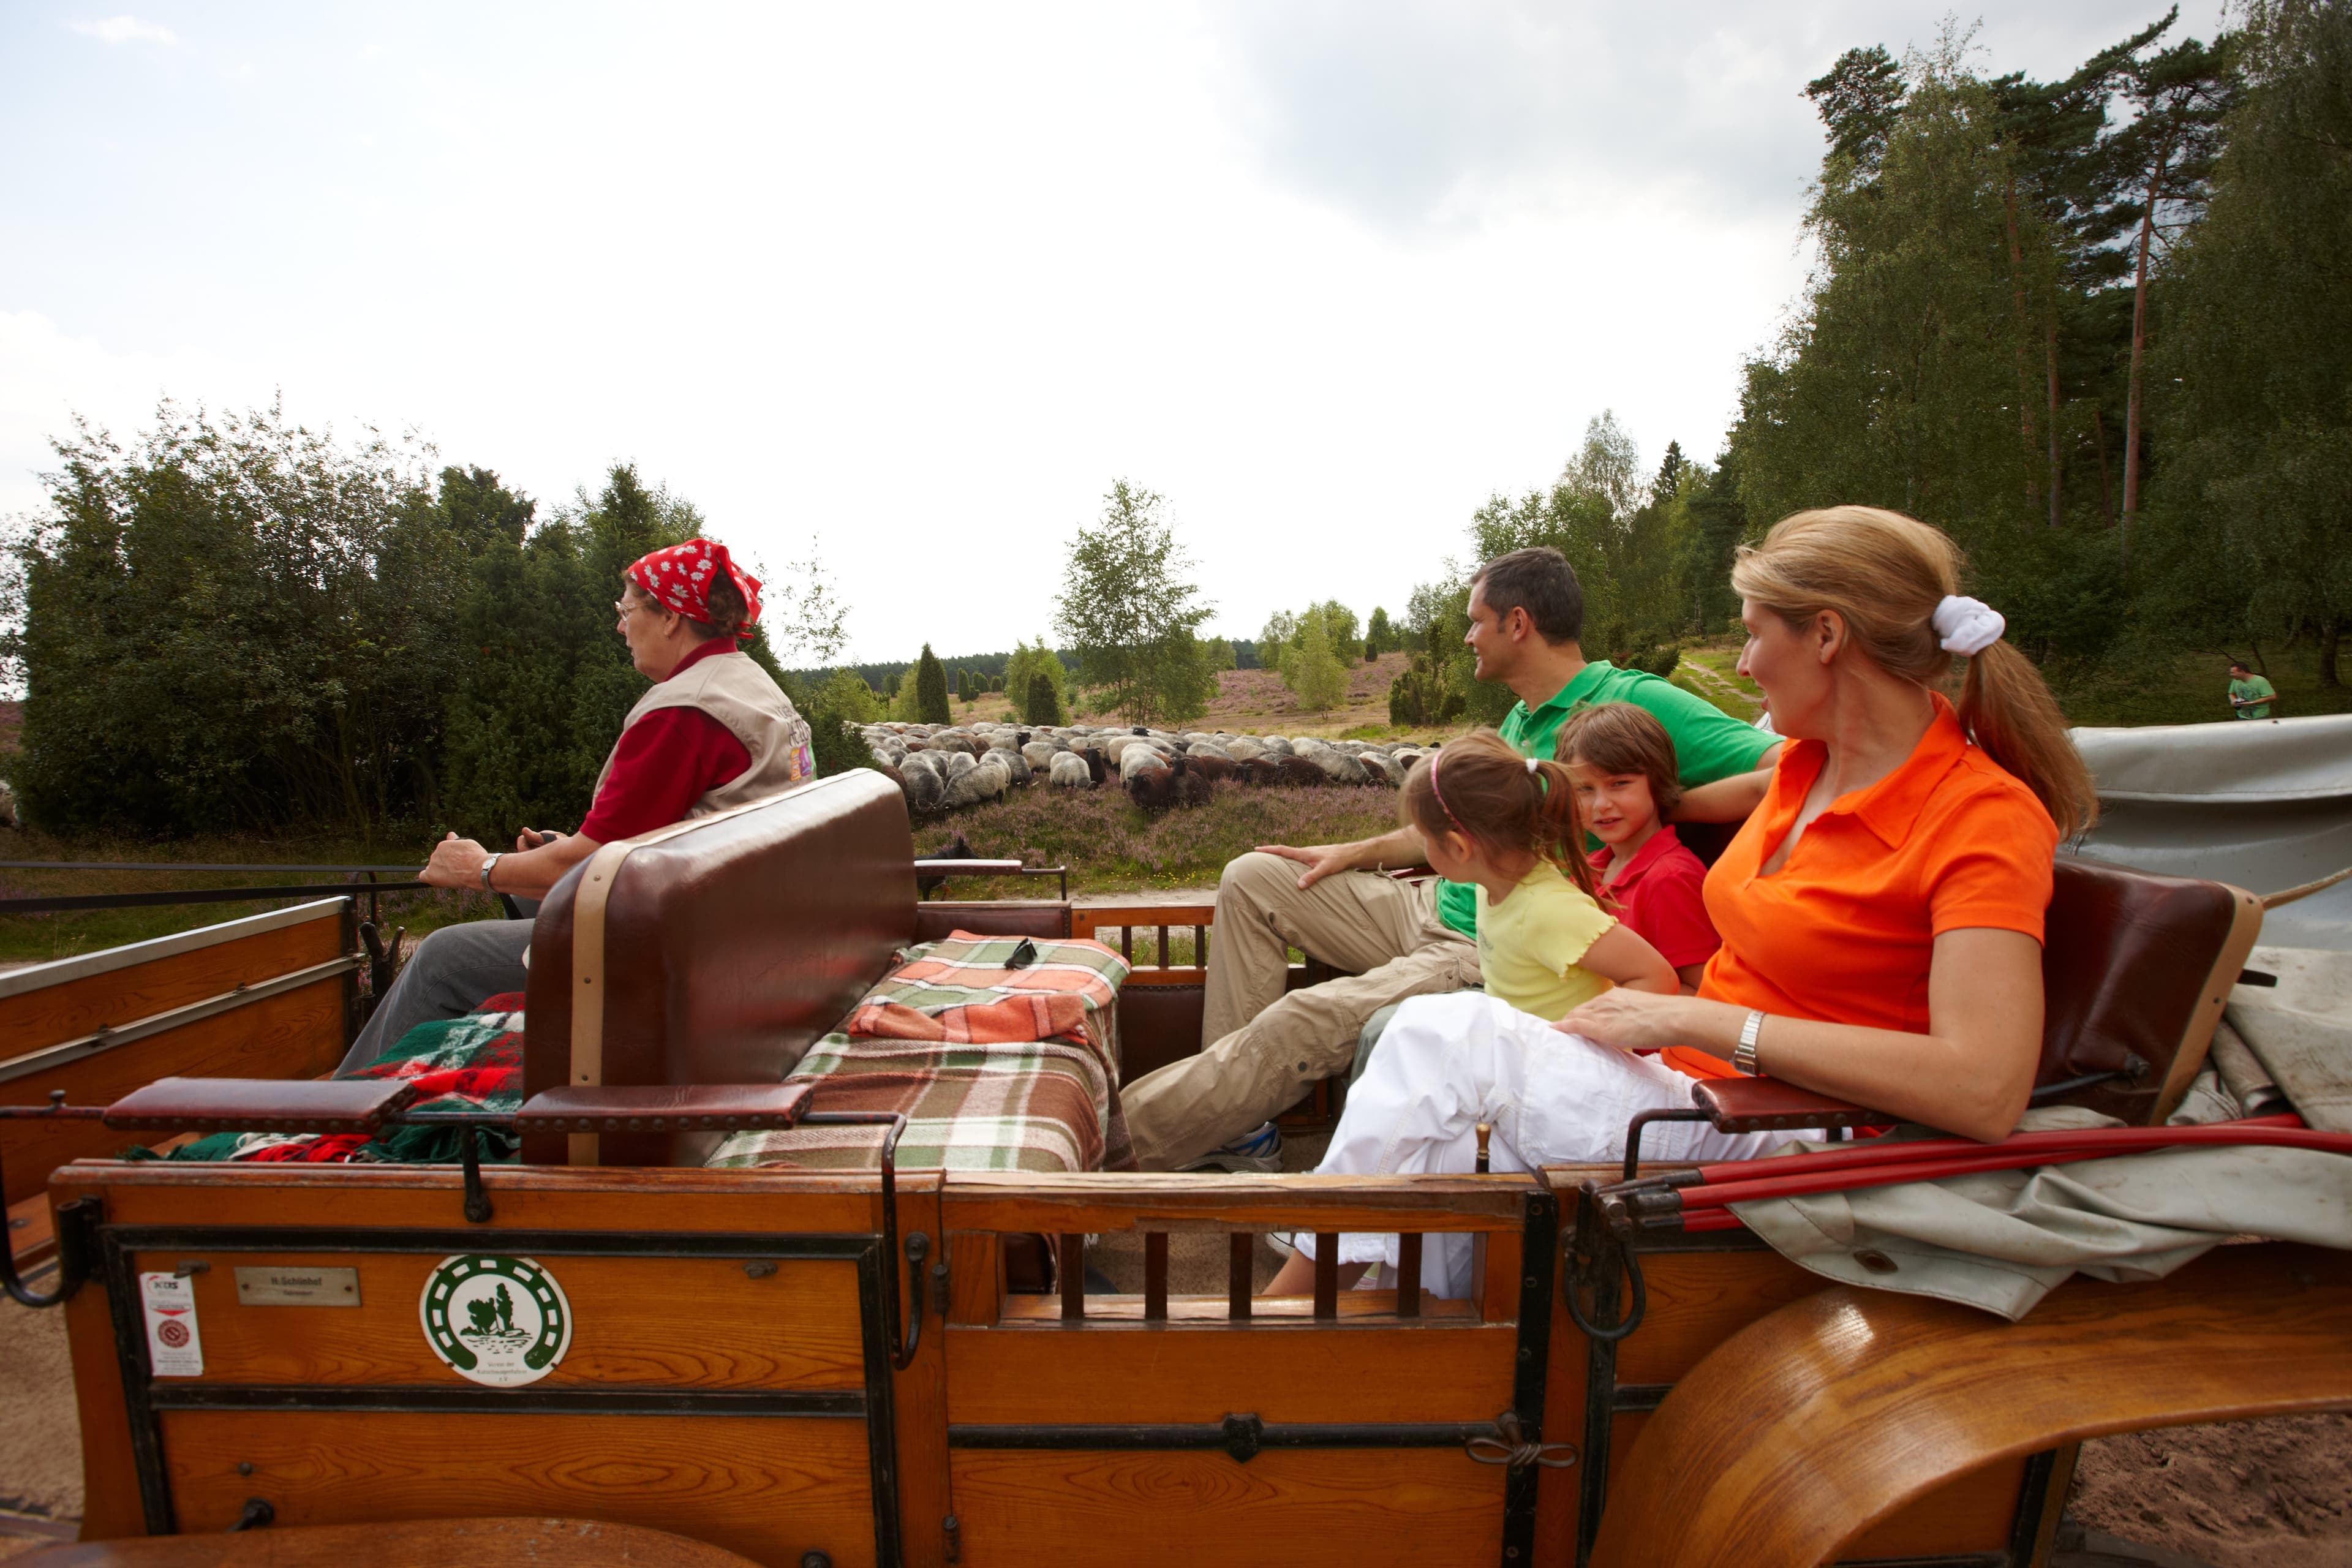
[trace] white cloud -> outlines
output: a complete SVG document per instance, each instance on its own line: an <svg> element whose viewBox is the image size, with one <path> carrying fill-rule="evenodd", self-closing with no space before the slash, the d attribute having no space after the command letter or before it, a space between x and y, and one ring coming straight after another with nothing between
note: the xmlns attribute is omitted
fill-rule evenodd
<svg viewBox="0 0 2352 1568"><path fill-rule="evenodd" d="M127 14L95 21L75 21L66 24L71 30L110 45L146 42L168 46L176 45L180 40L171 30L158 24L145 22Z"/></svg>
<svg viewBox="0 0 2352 1568"><path fill-rule="evenodd" d="M1226 108L1273 177L1387 234L1428 237L1534 209L1571 216L1622 206L1626 197L1660 193L1695 211L1739 216L1790 211L1819 163L1821 129L1801 90L1846 48L1881 43L1900 58L1907 45L1930 43L1945 23L1948 0L1819 0L1800 9L1735 0L1687 0L1668 14L1656 6L1563 5L1555 0L1212 0ZM1990 68L2056 77L2147 23L2151 0L2079 0L2067 9L1990 0L1975 37ZM2177 34L2211 31L2217 0L2190 0Z"/></svg>
<svg viewBox="0 0 2352 1568"><path fill-rule="evenodd" d="M49 27L16 47L0 5L0 141L39 150L0 170L0 514L39 505L47 440L78 411L126 434L144 426L160 395L215 408L266 405L281 386L289 419L425 433L451 462L484 464L549 505L623 459L698 503L730 545L780 570L817 533L863 658L983 652L1047 628L1066 539L1119 476L1168 495L1223 631L1252 636L1271 610L1328 596L1391 611L1451 553L1486 494L1548 483L1599 411L1613 406L1653 465L1669 438L1706 457L1734 414L1741 356L1763 343L1803 278L1795 224L1821 143L1802 85L1851 44L1932 37L1944 0L1762 5L1697 0L1674 10L1492 0L1125 7L1087 5L542 8L418 0L385 15L223 2L205 13L213 69L134 71ZM1989 0L1989 64L2053 75L2162 0ZM272 90L242 91L225 63L240 59Z"/></svg>

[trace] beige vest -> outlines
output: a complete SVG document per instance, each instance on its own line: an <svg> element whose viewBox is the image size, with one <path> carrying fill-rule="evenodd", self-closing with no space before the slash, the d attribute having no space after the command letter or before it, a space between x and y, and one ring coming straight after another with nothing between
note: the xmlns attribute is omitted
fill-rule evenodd
<svg viewBox="0 0 2352 1568"><path fill-rule="evenodd" d="M704 658L678 675L652 686L634 706L624 722L624 732L649 712L667 708L694 708L716 719L744 745L751 759L744 773L698 797L684 815L689 819L765 798L811 779L814 773L811 731L771 677L747 655L734 651ZM595 786L600 794L614 763L609 755Z"/></svg>

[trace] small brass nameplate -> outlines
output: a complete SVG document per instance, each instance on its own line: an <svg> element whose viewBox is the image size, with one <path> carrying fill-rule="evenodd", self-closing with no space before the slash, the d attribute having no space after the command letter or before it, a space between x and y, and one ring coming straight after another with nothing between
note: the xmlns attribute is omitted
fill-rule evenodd
<svg viewBox="0 0 2352 1568"><path fill-rule="evenodd" d="M357 1268L238 1268L235 1269L238 1299L243 1305L309 1307L357 1307L362 1304Z"/></svg>

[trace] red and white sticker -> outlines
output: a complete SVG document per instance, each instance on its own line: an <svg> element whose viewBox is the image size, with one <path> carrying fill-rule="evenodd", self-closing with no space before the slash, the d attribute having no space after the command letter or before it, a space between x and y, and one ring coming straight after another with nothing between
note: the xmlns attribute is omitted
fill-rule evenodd
<svg viewBox="0 0 2352 1568"><path fill-rule="evenodd" d="M152 1371L155 1376L199 1376L204 1369L192 1279L169 1273L141 1273L139 1279Z"/></svg>

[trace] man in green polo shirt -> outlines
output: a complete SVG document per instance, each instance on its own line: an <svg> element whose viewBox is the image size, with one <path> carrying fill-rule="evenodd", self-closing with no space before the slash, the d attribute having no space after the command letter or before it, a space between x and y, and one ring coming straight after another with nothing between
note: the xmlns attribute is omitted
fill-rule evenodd
<svg viewBox="0 0 2352 1568"><path fill-rule="evenodd" d="M2271 704L2275 698L2274 689L2266 679L2254 673L2242 661L2232 661L2230 667L2229 700L2235 718L2242 720L2265 719L2271 716Z"/></svg>
<svg viewBox="0 0 2352 1568"><path fill-rule="evenodd" d="M1475 889L1466 884L1401 882L1381 873L1426 864L1420 835L1409 826L1362 842L1307 847L1265 846L1226 865L1221 882L1209 960L1201 1053L1152 1071L1121 1089L1127 1121L1143 1168L1278 1169L1281 1142L1270 1121L1317 1080L1348 1069L1364 1023L1381 1007L1415 994L1451 992L1478 983ZM1601 702L1633 701L1657 716L1675 742L1681 781L1687 788L1770 764L1780 742L1656 676L1586 659L1580 646L1583 598L1574 571L1556 549L1517 550L1486 563L1473 581L1467 644L1476 655L1476 677L1503 683L1521 698L1499 728L1503 738L1528 756L1549 756L1559 729L1571 710ZM1335 981L1285 993L1291 946L1349 973Z"/></svg>

